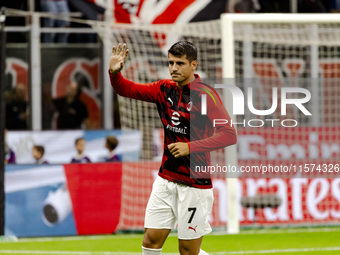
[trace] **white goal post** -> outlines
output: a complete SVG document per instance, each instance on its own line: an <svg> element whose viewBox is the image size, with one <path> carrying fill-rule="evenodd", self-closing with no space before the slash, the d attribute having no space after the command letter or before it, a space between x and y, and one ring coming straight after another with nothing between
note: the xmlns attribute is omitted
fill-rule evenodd
<svg viewBox="0 0 340 255"><path fill-rule="evenodd" d="M230 79L236 78L235 62L236 58L235 53L235 41L240 39L235 34L235 25L242 24L245 28L244 32L243 51L243 78L253 78L252 66L252 53L251 44L255 39L255 35L252 39L253 27L254 24L260 25L285 24L291 25L298 24L306 24L308 25L310 44L310 70L309 75L311 79L312 83L310 88L312 96L318 102L319 91L318 84L316 80L319 76L319 56L318 47L321 45L318 24L340 24L340 16L337 14L221 14L222 54L222 63L223 77ZM227 178L228 210L228 233L239 233L239 203L237 191L237 178ZM238 159L236 146L232 146L226 149L226 162L231 165L238 165ZM311 106L313 115L311 123L314 126L319 126L321 112L319 103ZM235 122L237 117L232 115L233 103L231 93L224 91L224 101L228 110L232 117ZM332 39L339 38L339 34L334 34ZM279 30L278 33L285 33L283 27L283 31ZM326 36L331 31L327 31ZM335 45L339 45L337 42Z"/></svg>
<svg viewBox="0 0 340 255"><path fill-rule="evenodd" d="M314 115L308 118L299 112L290 111L290 114L298 119L301 125L293 129L267 128L252 129L236 125L238 132L238 146L231 146L224 150L211 152L211 165L254 166L268 162L275 164L296 162L311 163L337 162L340 155L340 145L334 141L340 140L340 89L339 85L340 77L340 23L336 15L255 14L224 14L220 20L185 24L157 25L148 26L114 24L112 28L113 38L112 45L122 42L129 44L130 53L122 74L129 79L143 83L162 79L168 75L166 51L171 44L178 40L187 40L193 42L199 48L198 71L200 76L220 83L222 77L231 79L247 78L256 80L254 91L256 109L267 109L271 99L268 93L274 85L285 86L291 77L296 84L309 90L315 103L306 105ZM227 180L224 175L214 178L215 200L211 221L213 227L233 233L239 233L239 225L247 226L270 225L327 224L331 222L339 223L340 215L337 180L318 181L311 178L307 182L285 176L263 180L242 175L235 178L229 174ZM158 114L154 106L144 102L119 97L122 129L137 129L143 131L143 142L142 161L132 168L123 168L123 177L130 181L123 184L120 229L137 229L142 227L144 204L148 198L151 179L142 171L149 171L150 160L159 162L163 149L163 137ZM256 216L254 208L241 208L240 203L241 198L255 196L262 193L279 195L284 204L277 208L266 208L259 210ZM225 105L234 120L231 96L228 91L218 90ZM323 199L316 189L317 185L323 186L325 193L331 196ZM138 200L144 203L136 204L132 192L136 189L145 193L138 192ZM315 200L327 209L326 214L315 206ZM314 78L324 76L321 86L318 80L307 80L301 78ZM270 75L279 79L267 81L263 78ZM245 118L254 117L245 109ZM251 149L249 144L254 141L246 139L255 139L255 146ZM291 190L297 190L298 194L292 195ZM325 218L328 214L333 216Z"/></svg>

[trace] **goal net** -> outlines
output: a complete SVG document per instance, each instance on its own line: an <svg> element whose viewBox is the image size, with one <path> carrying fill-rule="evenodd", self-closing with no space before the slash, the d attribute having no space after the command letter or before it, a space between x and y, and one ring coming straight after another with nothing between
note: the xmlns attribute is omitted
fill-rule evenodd
<svg viewBox="0 0 340 255"><path fill-rule="evenodd" d="M126 43L130 51L122 74L127 78L137 82L150 82L169 77L167 62L167 49L178 40L187 40L193 42L198 48L198 72L201 77L215 80L216 84L231 83L241 89L245 97L244 115L233 115L238 132L238 164L237 168L238 178L233 192L228 189L224 178L213 178L215 201L210 221L213 227L221 227L226 226L231 209L227 201L236 196L238 220L242 226L340 224L340 183L339 178L340 138L340 64L340 20L334 21L335 16L323 15L333 20L326 22L327 18L315 15L312 20L301 21L302 15L281 16L280 21L270 22L270 19L261 21L257 15L250 18L245 15L240 15L227 24L225 19L214 21L184 24L145 26L114 24L112 28L113 44ZM121 97L119 103L122 129L137 129L143 131L143 150L141 163L123 165L123 184L120 229L143 229L144 209L151 190L152 181L157 174L163 146L163 133L156 107L152 104ZM281 92L284 88L302 88L310 92L312 98L302 105L313 115L306 115L296 106L288 103L286 116L281 114ZM277 88L278 106L269 116L254 114L248 107L249 88L251 88L253 108L260 110L270 109L275 98L273 87ZM228 152L221 150L212 153L212 165L228 166ZM287 93L287 98L300 99L306 96L302 93ZM227 89L217 89L226 106L230 102L226 102ZM229 156L230 161L236 155L235 152ZM241 167L250 171L241 172ZM270 172L263 175L264 169Z"/></svg>
<svg viewBox="0 0 340 255"><path fill-rule="evenodd" d="M173 43L179 40L187 40L191 41L197 46L199 51L198 56L199 67L198 72L202 78L208 77L215 78L221 75L221 68L220 25L219 21L211 21L209 22L190 24L184 26L180 25L165 25L143 26L115 24L113 31L113 44L121 43L126 43L129 50L129 55L126 61L122 74L127 78L137 82L145 83L170 78L168 67L167 51ZM135 100L119 97L119 102L122 128L130 128L142 130L144 135L144 146L142 159L151 160L159 158L159 152L155 146L158 142L156 136L158 136L158 129L162 127L155 105Z"/></svg>
<svg viewBox="0 0 340 255"><path fill-rule="evenodd" d="M238 138L238 166L249 171L241 173L236 194L241 202L238 214L241 224L279 225L296 224L339 224L339 188L340 124L340 106L337 102L340 98L340 67L339 63L340 49L340 18L332 15L224 15L222 19L223 49L226 45L224 59L223 71L234 76L236 85L245 93L245 113L237 116ZM258 110L272 110L262 115ZM292 100L286 105L284 96ZM306 99L300 107L294 103L301 102ZM276 109L273 102L278 102Z"/></svg>
<svg viewBox="0 0 340 255"><path fill-rule="evenodd" d="M129 50L129 55L126 61L122 72L123 76L133 81L142 83L151 82L162 79L170 78L168 67L168 59L167 52L171 45L179 40L187 40L192 42L198 47L198 68L197 72L201 78L221 79L221 48L220 21L210 21L184 25L165 25L143 26L120 24L114 24L112 31L114 39L112 43L116 46L119 42L126 43ZM163 151L163 140L164 136L161 122L155 105L153 104L122 97L118 96L122 129L137 129L142 131L143 135L143 149L141 159L142 161L132 166L129 164L124 164L123 169L123 182L121 218L119 229L143 229L145 207L151 191L153 181L157 173ZM214 153L213 158L224 159L224 152L222 150Z"/></svg>

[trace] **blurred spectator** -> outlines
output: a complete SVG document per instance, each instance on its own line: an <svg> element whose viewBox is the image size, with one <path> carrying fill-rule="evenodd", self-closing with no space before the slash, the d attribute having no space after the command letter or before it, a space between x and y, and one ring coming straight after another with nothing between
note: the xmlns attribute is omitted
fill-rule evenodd
<svg viewBox="0 0 340 255"><path fill-rule="evenodd" d="M289 13L290 11L290 1L284 0L274 0L270 1L266 0L237 0L234 7L235 12L240 13Z"/></svg>
<svg viewBox="0 0 340 255"><path fill-rule="evenodd" d="M289 13L290 11L290 1L284 0L270 0L272 1L264 0L259 0L260 9L259 10L260 13Z"/></svg>
<svg viewBox="0 0 340 255"><path fill-rule="evenodd" d="M87 129L88 123L88 113L86 105L79 99L80 93L81 95L81 90L77 82L73 82L66 87L66 93L64 97L56 99L54 101L55 106L58 113L57 126L58 129L81 129L83 124Z"/></svg>
<svg viewBox="0 0 340 255"><path fill-rule="evenodd" d="M272 1L264 0L234 0L234 11L237 13L291 13L291 1L285 0L270 0ZM298 13L323 13L328 12L337 8L336 6L340 7L340 0L296 0L298 7Z"/></svg>
<svg viewBox="0 0 340 255"><path fill-rule="evenodd" d="M14 151L10 149L9 145L8 147L7 138L7 130L5 130L5 150L4 148L5 154L5 164L15 164L16 162L16 157Z"/></svg>
<svg viewBox="0 0 340 255"><path fill-rule="evenodd" d="M334 13L336 13L340 12L340 0L331 0L330 3L330 11Z"/></svg>
<svg viewBox="0 0 340 255"><path fill-rule="evenodd" d="M91 161L88 156L84 155L85 148L86 144L86 142L84 138L79 138L75 140L75 147L77 151L77 155L76 156L72 158L71 163L91 163Z"/></svg>
<svg viewBox="0 0 340 255"><path fill-rule="evenodd" d="M106 162L114 162L121 161L120 157L117 155L116 155L114 151L115 149L118 145L118 139L114 136L107 136L106 138L106 142L105 147L109 150L109 154L108 155L105 159Z"/></svg>
<svg viewBox="0 0 340 255"><path fill-rule="evenodd" d="M82 16L81 17L77 17L78 19L89 20L103 20L103 15L106 9L102 7L97 5L94 0L81 1L77 0L79 1L69 1L69 7L71 12L81 12ZM84 43L82 42L94 43L98 41L97 37L99 36L95 33L72 33L69 38L69 42ZM91 28L91 26L87 24L75 22L71 22L71 27L80 28ZM105 2L102 2L103 5L105 5Z"/></svg>
<svg viewBox="0 0 340 255"><path fill-rule="evenodd" d="M62 28L69 27L70 23L68 19L70 11L68 5L67 0L41 0L40 2L41 6L41 10L44 12L48 12L55 15L66 18L62 20L60 19L43 18L43 26L46 27L57 27ZM54 43L56 38L56 42L65 43L67 43L68 39L68 33L59 33L58 32L57 37L55 33L45 33L43 38L43 42L50 43ZM62 16L59 14L63 14Z"/></svg>
<svg viewBox="0 0 340 255"><path fill-rule="evenodd" d="M28 112L27 114L28 109L26 99L26 93L25 88L23 84L18 84L13 90L12 94L10 98L8 97L9 101L6 105L6 128L9 130L26 130L27 128Z"/></svg>
<svg viewBox="0 0 340 255"><path fill-rule="evenodd" d="M34 145L32 149L32 155L34 159L35 157L36 163L37 164L48 164L48 161L43 158L43 157L45 153L45 148L43 146L39 145Z"/></svg>
<svg viewBox="0 0 340 255"><path fill-rule="evenodd" d="M234 10L237 13L254 13L260 10L260 8L261 8L259 3L258 0L237 0L239 1L235 1Z"/></svg>
<svg viewBox="0 0 340 255"><path fill-rule="evenodd" d="M323 13L327 12L329 8L329 3L328 5L327 1L317 0L300 0L298 5L298 12L301 13Z"/></svg>

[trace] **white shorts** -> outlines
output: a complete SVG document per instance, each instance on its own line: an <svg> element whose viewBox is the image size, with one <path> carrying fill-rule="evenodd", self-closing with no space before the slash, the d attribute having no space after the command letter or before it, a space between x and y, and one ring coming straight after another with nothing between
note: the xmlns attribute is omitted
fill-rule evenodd
<svg viewBox="0 0 340 255"><path fill-rule="evenodd" d="M211 232L211 228L208 222L212 207L214 198L212 189L203 189L195 188L172 182L158 176L154 182L152 192L147 205L145 217L145 228L156 229L173 229L178 222L178 239L189 240L196 239Z"/></svg>

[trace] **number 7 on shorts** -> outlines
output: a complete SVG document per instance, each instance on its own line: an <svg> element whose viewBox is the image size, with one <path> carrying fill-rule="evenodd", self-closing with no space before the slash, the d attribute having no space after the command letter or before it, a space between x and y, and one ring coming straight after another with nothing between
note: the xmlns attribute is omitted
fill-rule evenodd
<svg viewBox="0 0 340 255"><path fill-rule="evenodd" d="M192 208L188 208L188 212L191 212L192 210L192 213L189 219L188 223L191 223L196 212L196 209L198 208L194 207L190 207Z"/></svg>

